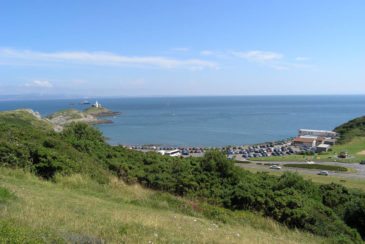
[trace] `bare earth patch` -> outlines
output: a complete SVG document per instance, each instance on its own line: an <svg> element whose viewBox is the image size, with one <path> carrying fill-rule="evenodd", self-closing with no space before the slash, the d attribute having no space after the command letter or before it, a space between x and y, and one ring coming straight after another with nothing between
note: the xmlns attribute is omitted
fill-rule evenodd
<svg viewBox="0 0 365 244"><path fill-rule="evenodd" d="M361 155L365 155L365 150L361 151L356 154Z"/></svg>

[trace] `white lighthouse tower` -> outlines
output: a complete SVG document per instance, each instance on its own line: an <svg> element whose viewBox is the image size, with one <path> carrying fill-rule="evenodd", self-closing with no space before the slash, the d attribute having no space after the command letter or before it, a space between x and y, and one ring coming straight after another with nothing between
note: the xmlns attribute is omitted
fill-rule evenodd
<svg viewBox="0 0 365 244"><path fill-rule="evenodd" d="M102 108L102 105L100 103L99 104L97 100L94 105L93 103L93 107L98 108Z"/></svg>

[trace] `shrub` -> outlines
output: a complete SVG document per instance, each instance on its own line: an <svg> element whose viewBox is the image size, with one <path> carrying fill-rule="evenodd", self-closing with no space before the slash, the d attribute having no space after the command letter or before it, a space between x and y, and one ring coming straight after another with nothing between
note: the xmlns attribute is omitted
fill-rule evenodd
<svg viewBox="0 0 365 244"><path fill-rule="evenodd" d="M346 171L348 170L346 167L330 165L316 164L284 164L284 168L285 167L302 168L309 169L329 170L336 171Z"/></svg>

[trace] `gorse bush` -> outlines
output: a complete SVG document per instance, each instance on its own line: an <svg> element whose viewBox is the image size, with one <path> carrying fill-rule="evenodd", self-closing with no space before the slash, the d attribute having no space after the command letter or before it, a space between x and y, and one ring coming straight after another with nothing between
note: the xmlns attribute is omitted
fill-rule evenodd
<svg viewBox="0 0 365 244"><path fill-rule="evenodd" d="M67 175L73 173L85 173L92 176L99 181L103 182L107 180L106 174L105 163L96 156L97 153L105 154L100 150L103 148L108 148L100 132L91 127L84 124L72 124L62 133L55 133L51 128L48 123L28 116L28 112L14 112L19 118L17 121L14 114L2 113L0 116L0 161L2 165L15 168L25 168L46 179L52 179L56 173Z"/></svg>
<svg viewBox="0 0 365 244"><path fill-rule="evenodd" d="M233 162L226 159L224 155L217 151L210 151L202 158L190 158L182 159L163 156L155 153L144 154L119 147L116 148L118 161L114 160L111 169L127 182L138 182L147 187L183 196L187 196L201 199L207 202L233 210L251 210L259 212L291 227L303 229L319 235L331 236L344 235L354 241L360 241L358 233L346 224L342 215L338 215L326 201L324 191L316 185L296 174L286 173L280 177L276 177L263 173L254 174L234 167ZM327 189L327 194L337 194L335 189ZM349 191L356 198L355 194Z"/></svg>
<svg viewBox="0 0 365 244"><path fill-rule="evenodd" d="M279 177L269 175L265 173L254 174L234 166L234 162L226 158L221 152L214 150L207 152L203 158L180 158L164 156L153 152L147 153L137 152L117 146L111 146L105 143L103 136L98 130L85 124L71 124L61 133L55 133L51 130L44 130L25 122L20 124L3 120L0 115L0 165L25 168L46 179L54 179L55 175L84 174L101 183L107 183L109 174L114 174L128 183L139 183L146 187L190 198L232 210L250 210L272 218L292 228L298 228L320 235L340 238L353 242L361 242L360 234L364 237L364 194L352 191L335 184L318 186L296 174L286 173ZM220 215L212 210L213 215Z"/></svg>

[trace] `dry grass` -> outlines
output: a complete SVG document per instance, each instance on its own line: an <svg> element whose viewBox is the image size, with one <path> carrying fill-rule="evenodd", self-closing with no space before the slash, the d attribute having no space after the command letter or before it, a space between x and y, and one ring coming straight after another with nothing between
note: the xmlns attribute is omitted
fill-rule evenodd
<svg viewBox="0 0 365 244"><path fill-rule="evenodd" d="M169 198L163 197L159 193L144 189L138 185L128 186L114 178L108 186L102 186L80 175L76 175L69 177L58 177L55 183L42 181L31 175L20 171L0 168L0 186L8 189L15 194L17 199L8 204L5 208L0 208L0 216L2 220L15 225L24 226L40 234L45 242L49 241L46 236L56 235L60 242L79 243L85 242L100 243L104 241L108 243L320 243L326 241L324 239L294 230L289 230L273 221L250 213L243 212L239 213L246 218L248 224L225 224L202 217L199 213L185 214L171 205Z"/></svg>

